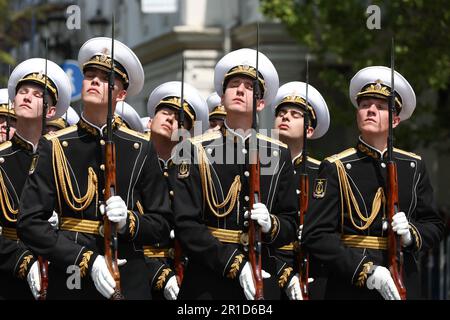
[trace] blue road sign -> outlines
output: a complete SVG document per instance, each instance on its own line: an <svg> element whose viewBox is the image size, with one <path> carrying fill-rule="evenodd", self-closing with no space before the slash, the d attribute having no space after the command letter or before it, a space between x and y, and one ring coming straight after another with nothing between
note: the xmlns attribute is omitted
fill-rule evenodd
<svg viewBox="0 0 450 320"><path fill-rule="evenodd" d="M78 65L78 61L74 60L65 60L61 67L66 73L71 83L72 88L72 92L71 101L72 102L79 100L81 97L82 83L83 79L83 75Z"/></svg>

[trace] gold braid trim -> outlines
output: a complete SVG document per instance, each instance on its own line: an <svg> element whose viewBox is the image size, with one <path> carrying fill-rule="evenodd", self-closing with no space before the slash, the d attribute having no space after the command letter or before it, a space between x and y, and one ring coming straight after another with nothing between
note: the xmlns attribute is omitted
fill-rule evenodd
<svg viewBox="0 0 450 320"><path fill-rule="evenodd" d="M279 227L279 225L278 218L275 216L271 214L270 216L272 224L271 236L271 240L273 240L278 231Z"/></svg>
<svg viewBox="0 0 450 320"><path fill-rule="evenodd" d="M227 278L234 279L235 279L242 263L244 256L243 254L240 254L235 257L234 261L231 266L230 270L227 275Z"/></svg>
<svg viewBox="0 0 450 320"><path fill-rule="evenodd" d="M130 210L128 210L129 218L130 222L129 223L129 230L131 237L134 237L136 229L136 219L132 211Z"/></svg>
<svg viewBox="0 0 450 320"><path fill-rule="evenodd" d="M26 256L25 256L19 268L18 277L21 279L25 279L27 273L28 267L29 264L33 257L33 255L28 255Z"/></svg>
<svg viewBox="0 0 450 320"><path fill-rule="evenodd" d="M83 256L82 260L79 265L80 269L80 274L82 278L85 276L88 270L88 264L91 257L93 253L94 252L89 250L84 253L83 252Z"/></svg>
<svg viewBox="0 0 450 320"><path fill-rule="evenodd" d="M171 270L170 268L164 268L162 272L160 276L159 276L155 286L156 290L160 290L163 288L166 281L167 276L170 274Z"/></svg>
<svg viewBox="0 0 450 320"><path fill-rule="evenodd" d="M341 195L341 202L342 204L341 208L343 217L345 212L344 207L346 207L348 214L353 225L356 229L361 230L365 230L369 228L377 216L382 204L384 208L386 199L384 193L383 188L379 187L373 201L370 215L366 218L361 212L357 201L354 195L350 184L343 164L340 160L336 160L336 165L338 173L339 179L339 183ZM352 207L352 203L358 216L361 220L366 223L362 226L358 226L355 222L353 218Z"/></svg>
<svg viewBox="0 0 450 320"><path fill-rule="evenodd" d="M142 205L139 200L138 202L137 200L136 205L137 209L140 215L143 215L144 214L144 210Z"/></svg>
<svg viewBox="0 0 450 320"><path fill-rule="evenodd" d="M208 161L209 163L205 150L201 144L195 144L197 148L198 152L199 169L201 178L203 197L206 201L211 211L215 216L219 218L223 218L230 214L234 208L236 204L241 188L240 176L236 175L232 184L226 197L222 203L218 203L217 198L217 193L211 175L211 171ZM228 206L224 213L220 214L217 209L221 209L225 207Z"/></svg>
<svg viewBox="0 0 450 320"><path fill-rule="evenodd" d="M97 188L98 184L98 179L92 167L88 168L88 185L86 193L84 196L79 198L75 196L72 184L66 156L58 139L56 138L51 139L53 146L52 154L53 164L53 169L58 198L59 206L61 210L60 192L62 191L66 204L74 211L82 211L90 205L94 197L96 198L96 204L98 201L98 192ZM71 203L74 201L75 205Z"/></svg>
<svg viewBox="0 0 450 320"><path fill-rule="evenodd" d="M18 209L14 209L10 201L10 199L8 195L8 191L4 181L2 172L0 169L0 199L1 209L6 220L10 222L16 222L17 220ZM9 215L11 214L12 216Z"/></svg>
<svg viewBox="0 0 450 320"><path fill-rule="evenodd" d="M410 224L409 227L409 229L415 239L415 247L416 251L419 251L421 249L422 245L422 240L419 233L417 229L414 225Z"/></svg>
<svg viewBox="0 0 450 320"><path fill-rule="evenodd" d="M368 273L373 266L373 264L372 262L368 262L363 265L363 268L358 277L356 284L357 287L364 287L366 283L368 275Z"/></svg>
<svg viewBox="0 0 450 320"><path fill-rule="evenodd" d="M283 289L286 285L288 279L293 270L292 266L287 268L285 268L282 275L280 277L278 281L278 284L281 289Z"/></svg>

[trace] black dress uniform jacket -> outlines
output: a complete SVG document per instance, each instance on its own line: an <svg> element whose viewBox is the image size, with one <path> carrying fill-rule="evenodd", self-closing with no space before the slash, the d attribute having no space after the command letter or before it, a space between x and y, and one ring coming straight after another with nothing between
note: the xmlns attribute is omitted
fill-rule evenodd
<svg viewBox="0 0 450 320"><path fill-rule="evenodd" d="M277 271L278 283L282 292L282 298L285 299L285 290L294 275L299 272L297 258L298 240L296 234L290 245L277 249L277 253L280 259ZM309 258L309 277L314 279L314 281L308 285L309 291L309 299L314 300L323 299L326 285L326 270L323 264L319 262L311 255ZM309 193L309 204L312 200L311 186L317 177L320 161L308 156L306 167L306 175L307 173L310 188ZM293 159L295 180L297 184L297 193L298 197L297 204L300 205L300 177L301 177L303 157L300 154ZM299 223L299 217L297 217L298 221ZM309 210L305 213L308 214Z"/></svg>
<svg viewBox="0 0 450 320"><path fill-rule="evenodd" d="M174 188L175 233L189 259L180 290L179 299L246 299L239 283L239 275L247 259L247 234L248 228L244 213L248 208L249 198L249 172L248 159L249 139L244 139L233 131L224 127L219 131L212 132L192 139L188 142L178 145L182 150L181 160L177 165L177 174L172 184ZM271 213L272 229L262 236L262 268L273 276L264 281L264 298L269 299L279 299L279 290L276 278L276 268L275 249L289 243L295 234L297 199L290 153L285 145L280 142L258 134L261 171L260 179L261 199Z"/></svg>
<svg viewBox="0 0 450 320"><path fill-rule="evenodd" d="M329 276L327 284L326 299L381 299L381 295L375 290L370 290L366 288L367 273L371 264L376 265L387 266L387 257L386 244L387 227L384 190L386 190L386 160L387 152L382 153L360 140L356 147L326 159L322 163L312 191L314 200L311 204L310 211L306 217L304 231L304 244L314 256L325 263L329 269ZM420 286L417 261L418 253L429 249L438 244L443 234L443 223L436 210L433 198L433 190L423 162L420 156L394 148L393 157L397 165L398 175L399 210L404 212L409 222L413 241L412 245L404 249L404 281L407 291L407 299L420 298ZM355 201L349 196L343 196L350 188ZM359 208L358 214L355 202Z"/></svg>
<svg viewBox="0 0 450 320"><path fill-rule="evenodd" d="M175 275L174 258L175 253L174 248L174 240L172 238L171 240L152 245L144 244L144 254L150 273L150 286L152 290L153 299L158 300L165 299L163 293L168 280ZM170 199L172 202L173 196L173 189L170 184L169 175L174 175L176 167L171 158L166 161L159 159L160 167L164 177L164 179L167 184ZM174 221L173 216L167 218L172 231L174 228Z"/></svg>
<svg viewBox="0 0 450 320"><path fill-rule="evenodd" d="M16 133L11 140L0 145L0 194L2 209L0 220L2 231L0 238L0 299L33 299L26 277L32 265L37 259L33 254L18 237L16 227L20 198L21 193L27 177L30 166L35 156L32 144L24 140Z"/></svg>
<svg viewBox="0 0 450 320"><path fill-rule="evenodd" d="M59 131L54 135L48 135L39 142L39 158L24 188L18 225L19 236L30 248L50 261L49 272L49 298L67 298L86 299L101 298L90 276L92 265L98 254L104 254L104 243L101 226L103 219L99 211L99 203L103 201L104 177L104 149L106 133L106 126L100 130L82 119L76 125ZM116 192L125 202L129 208L125 233L119 235L118 258L127 260L126 264L120 268L122 291L126 299L150 299L149 278L142 249L137 243L158 243L167 239L169 235L169 226L164 216L171 215L166 184L163 180L155 151L147 136L128 129L122 125L119 119L115 117L113 125L113 139L116 149ZM68 266L78 266L81 277L81 289L68 289ZM59 212L59 231L53 231L47 221L53 210ZM142 202L142 213L133 210L136 203L136 194Z"/></svg>

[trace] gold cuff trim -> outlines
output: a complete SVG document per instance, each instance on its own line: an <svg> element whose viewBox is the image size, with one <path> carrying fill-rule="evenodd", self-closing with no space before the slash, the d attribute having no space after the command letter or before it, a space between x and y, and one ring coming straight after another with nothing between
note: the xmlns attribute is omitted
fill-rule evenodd
<svg viewBox="0 0 450 320"><path fill-rule="evenodd" d="M25 279L25 278L27 274L28 266L30 263L33 257L33 255L28 255L24 257L22 262L19 268L18 277L21 279Z"/></svg>
<svg viewBox="0 0 450 320"><path fill-rule="evenodd" d="M279 250L288 251L293 251L294 249L294 242L291 243L282 247L278 248Z"/></svg>
<svg viewBox="0 0 450 320"><path fill-rule="evenodd" d="M248 244L248 240L247 242L245 242L245 238L249 239L248 238L247 234L240 230L234 230L222 229L210 227L208 227L208 228L213 236L222 242L231 243L240 243L244 245Z"/></svg>
<svg viewBox="0 0 450 320"><path fill-rule="evenodd" d="M157 248L150 246L143 246L144 254L146 257L151 258L173 258L173 250L171 249L167 249Z"/></svg>
<svg viewBox="0 0 450 320"><path fill-rule="evenodd" d="M235 257L234 261L231 266L230 270L227 275L227 278L234 279L235 279L240 268L243 260L244 256L243 254L240 254Z"/></svg>
<svg viewBox="0 0 450 320"><path fill-rule="evenodd" d="M357 235L341 235L341 242L347 246L351 247L362 248L374 249L383 250L387 250L387 246L388 242L386 237L363 236Z"/></svg>
<svg viewBox="0 0 450 320"><path fill-rule="evenodd" d="M270 216L272 224L272 229L270 234L271 238L271 240L273 240L278 232L279 228L279 224L278 219L277 217L271 214Z"/></svg>
<svg viewBox="0 0 450 320"><path fill-rule="evenodd" d="M422 239L419 233L419 232L415 226L411 224L409 224L409 229L414 237L415 239L415 244L416 248L415 248L418 252L421 248L422 246Z"/></svg>
<svg viewBox="0 0 450 320"><path fill-rule="evenodd" d="M84 219L80 219L64 217L61 220L60 229L69 231L87 233L91 234L100 235L99 230L101 223L100 221L96 221Z"/></svg>
<svg viewBox="0 0 450 320"><path fill-rule="evenodd" d="M17 233L17 230L14 228L4 228L6 227L2 228L2 233L1 233L3 237L10 240L15 241L19 240Z"/></svg>
<svg viewBox="0 0 450 320"><path fill-rule="evenodd" d="M88 265L89 261L93 253L94 252L89 250L84 253L83 252L83 256L82 260L79 265L80 269L80 274L82 278L87 275Z"/></svg>
<svg viewBox="0 0 450 320"><path fill-rule="evenodd" d="M164 285L166 281L167 276L170 274L171 270L170 268L164 268L162 272L160 276L159 276L155 286L156 290L160 290L163 289Z"/></svg>
<svg viewBox="0 0 450 320"><path fill-rule="evenodd" d="M282 275L280 277L278 281L278 284L281 289L282 289L286 286L287 282L288 279L293 270L292 266L287 268L285 268Z"/></svg>
<svg viewBox="0 0 450 320"><path fill-rule="evenodd" d="M359 275L356 284L356 286L360 287L364 287L366 283L369 271L373 267L373 263L372 262L368 262L364 264L362 270Z"/></svg>
<svg viewBox="0 0 450 320"><path fill-rule="evenodd" d="M136 218L131 210L128 210L129 216L129 221L130 219L129 226L129 232L132 238L133 237L134 237L136 229Z"/></svg>

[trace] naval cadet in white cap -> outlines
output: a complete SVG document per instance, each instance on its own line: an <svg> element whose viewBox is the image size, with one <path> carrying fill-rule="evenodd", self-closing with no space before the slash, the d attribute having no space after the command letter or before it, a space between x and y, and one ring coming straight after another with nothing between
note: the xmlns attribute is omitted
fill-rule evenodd
<svg viewBox="0 0 450 320"><path fill-rule="evenodd" d="M298 189L300 189L300 175L302 172L303 158L302 153L304 145L304 121L307 119L306 127L307 139L318 139L324 136L329 127L330 119L328 107L323 97L318 90L311 85L308 85L308 97L306 91L307 83L295 81L287 83L280 87L272 106L275 115L274 128L278 134L281 141L287 144L290 150ZM279 251L282 262L277 275L279 287L285 291L289 299L293 299L297 300L302 299L298 278L298 271L296 267L297 263L294 254L293 245L281 247ZM322 266L313 259L309 260L309 276L315 279L309 286L309 299L318 299L322 298L326 283L326 272ZM311 186L317 175L320 163L307 152L306 174L308 175L309 184ZM300 230L303 226L299 226Z"/></svg>
<svg viewBox="0 0 450 320"><path fill-rule="evenodd" d="M224 106L222 105L221 98L215 91L208 96L207 100L206 100L208 105L209 111L209 129L216 130L220 129L223 125L224 121L226 117L226 112Z"/></svg>
<svg viewBox="0 0 450 320"><path fill-rule="evenodd" d="M159 243L169 237L169 226L163 215L171 215L167 187L163 180L156 154L146 135L129 129L116 117L112 120L112 140L115 145L116 183L115 195L108 199L104 198L106 121L108 110L108 82L112 61L111 38L92 38L84 43L79 52L78 61L84 75L82 90L82 115L76 126L71 126L41 140L39 150L39 156L24 188L23 198L18 226L19 235L34 252L50 260L48 299L92 299L111 298L116 288L116 283L109 270L104 257L103 221L102 212L118 227L118 261L120 274L121 292L125 299L151 299L151 294L148 288L149 277L140 243ZM139 93L143 86L144 76L142 65L131 49L119 41L114 40L114 88L112 92L112 113L116 108L117 102ZM80 288L72 290L67 285L74 265L80 277ZM54 210L59 213L59 230L54 230L46 222ZM141 214L138 210L136 199L139 195Z"/></svg>
<svg viewBox="0 0 450 320"><path fill-rule="evenodd" d="M42 132L42 117L50 120L64 113L67 108L71 93L70 82L64 71L52 61L39 58L32 58L22 62L12 71L8 83L8 95L14 102L15 117L17 117L16 130L10 141L3 143L0 147L0 163L1 173L0 182L3 186L0 193L1 203L6 204L0 219L2 227L1 265L0 282L0 297L7 299L30 299L39 297L40 291L38 257L24 239L17 231L17 224L20 205L20 198L27 177L34 169L38 159L37 148ZM47 90L47 109L44 112L44 94ZM49 225L48 221L44 222Z"/></svg>
<svg viewBox="0 0 450 320"><path fill-rule="evenodd" d="M14 111L13 105L10 101L7 88L2 88L0 91L0 143L4 142L10 139L13 135L15 131L16 121L16 117ZM9 136L8 133L8 126L9 128Z"/></svg>
<svg viewBox="0 0 450 320"><path fill-rule="evenodd" d="M195 127L201 128L200 135L207 128L208 114L208 110L206 102L195 88L188 83L184 83L183 96L183 107L181 108L181 81L171 81L162 84L155 88L149 96L147 107L148 114L152 119L150 127L151 131L151 139L157 151L162 172L166 179L168 185L170 198L173 200L174 194L170 181L170 177L175 178L176 174L176 168L172 156L172 150L179 143L178 132L181 124L179 122L181 112L184 112L184 120L183 129L188 130L192 136L196 133ZM184 262L184 258L179 251L176 251L177 265L174 261L176 258L167 253L174 252L174 241L169 242L171 243L162 244L157 248L148 245L144 247L144 252L148 259L148 264L150 269L153 274L151 284L152 289L155 293L154 297L157 297L158 291L166 299L172 300L176 299L179 291L178 283L174 271L180 272L181 266ZM178 281L181 281L182 276L178 276ZM160 276L165 273L168 275L164 277Z"/></svg>
<svg viewBox="0 0 450 320"><path fill-rule="evenodd" d="M261 197L252 209L249 206L249 178L249 152L252 121L254 79L256 78L260 94L257 99L257 112L261 111L266 105L270 106L277 92L279 83L277 71L272 63L266 55L259 53L259 69L256 70L256 50L244 48L228 53L216 64L214 77L215 89L220 96L227 115L223 128L191 139L181 146L176 178L173 182L175 196L173 201L175 217L176 235L182 244L189 261L180 290L179 299L255 299L255 290L248 255L248 211L251 211L251 218L260 226L262 233L262 274L264 278L264 298L273 299L279 296L279 290L276 278L269 275L276 275L276 262L273 257L274 249L289 243L296 231L296 198L292 162L287 146L281 142L260 134L257 135L261 160L261 173L260 177Z"/></svg>
<svg viewBox="0 0 450 320"><path fill-rule="evenodd" d="M322 163L312 189L313 197L308 213L305 218L302 241L309 253L325 264L329 271L325 299L376 299L399 300L400 296L388 267L387 254L388 243L387 238L388 228L392 228L398 237L403 253L403 282L406 288L406 299L417 299L421 297L420 288L420 275L416 258L418 254L427 252L438 244L443 235L444 226L435 205L431 183L421 156L394 147L393 156L397 169L399 207L390 227L387 220L387 143L389 132L389 99L391 92L391 69L383 66L371 66L358 71L350 82L349 97L356 110L356 122L360 135L355 146L333 156L326 158ZM395 71L394 78L395 112L392 119L392 127L395 128L411 116L416 106L416 96L410 84L401 74Z"/></svg>

